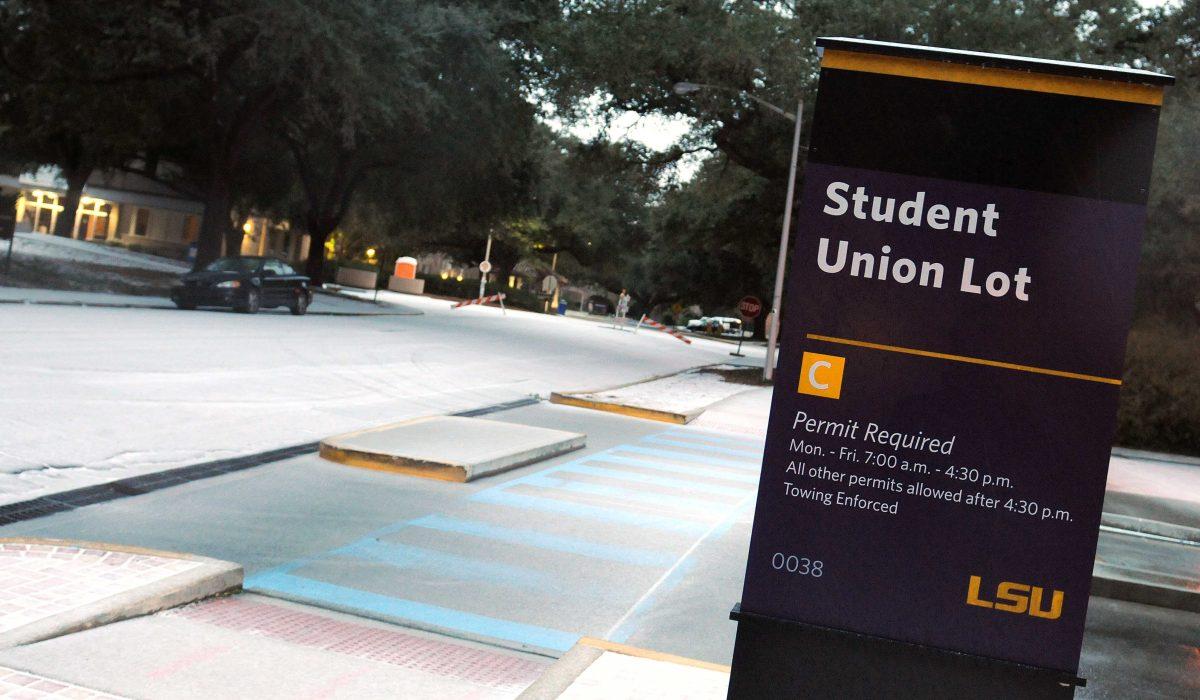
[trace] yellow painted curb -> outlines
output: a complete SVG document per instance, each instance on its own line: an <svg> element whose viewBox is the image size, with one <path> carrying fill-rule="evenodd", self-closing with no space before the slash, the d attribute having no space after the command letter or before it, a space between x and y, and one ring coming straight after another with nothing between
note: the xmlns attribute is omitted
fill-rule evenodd
<svg viewBox="0 0 1200 700"><path fill-rule="evenodd" d="M467 471L460 466L433 464L381 454L335 447L322 441L319 446L319 456L325 459L350 466L450 482L463 483L467 481Z"/></svg>
<svg viewBox="0 0 1200 700"><path fill-rule="evenodd" d="M633 417L677 424L687 424L697 416L632 406L616 403L604 402L581 398L577 396L552 392L549 401L552 403L609 412Z"/></svg>
<svg viewBox="0 0 1200 700"><path fill-rule="evenodd" d="M578 640L578 644L602 650L636 657L694 667L724 673L730 673L732 667L647 649L640 648L591 637L583 637Z"/></svg>

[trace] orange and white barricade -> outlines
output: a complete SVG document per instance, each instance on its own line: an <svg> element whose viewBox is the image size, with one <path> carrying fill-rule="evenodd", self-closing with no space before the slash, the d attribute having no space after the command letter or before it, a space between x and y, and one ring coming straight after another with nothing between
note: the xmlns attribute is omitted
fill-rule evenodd
<svg viewBox="0 0 1200 700"><path fill-rule="evenodd" d="M635 331L644 323L673 337L687 344L691 344L692 341L677 330L670 328L649 318L644 313L636 326Z"/></svg>
<svg viewBox="0 0 1200 700"><path fill-rule="evenodd" d="M506 310L504 306L503 301L506 295L502 293L482 297L475 299L466 300L453 304L451 308L453 309L471 305L479 305L494 302L498 302L503 313L506 315Z"/></svg>

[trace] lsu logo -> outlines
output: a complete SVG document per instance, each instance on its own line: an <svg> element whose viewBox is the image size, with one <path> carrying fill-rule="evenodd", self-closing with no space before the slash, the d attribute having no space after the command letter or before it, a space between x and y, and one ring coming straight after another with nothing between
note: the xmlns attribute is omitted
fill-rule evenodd
<svg viewBox="0 0 1200 700"><path fill-rule="evenodd" d="M1045 594L1044 588L1006 581L997 584L994 601L979 597L983 578L970 575L966 604L1016 614L1027 614L1031 616L1052 620L1057 619L1062 615L1063 591L1052 590L1051 600L1047 609L1043 609Z"/></svg>
<svg viewBox="0 0 1200 700"><path fill-rule="evenodd" d="M836 356L807 352L803 352L798 389L798 393L836 399L840 397L845 358Z"/></svg>

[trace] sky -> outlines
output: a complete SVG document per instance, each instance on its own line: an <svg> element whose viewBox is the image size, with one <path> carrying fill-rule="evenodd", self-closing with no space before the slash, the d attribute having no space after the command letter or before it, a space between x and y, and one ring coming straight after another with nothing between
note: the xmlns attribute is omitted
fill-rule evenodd
<svg viewBox="0 0 1200 700"><path fill-rule="evenodd" d="M690 130L692 120L680 117L667 117L656 115L640 115L635 112L626 112L613 118L609 125L608 138L612 141L630 140L639 142L657 151L665 150L674 144ZM568 128L571 134L582 140L592 140L601 132L601 125L598 119L571 124ZM681 164L677 173L681 180L689 179L702 158L697 158ZM1178 3L1179 0L1138 0L1139 4L1147 8L1161 7Z"/></svg>

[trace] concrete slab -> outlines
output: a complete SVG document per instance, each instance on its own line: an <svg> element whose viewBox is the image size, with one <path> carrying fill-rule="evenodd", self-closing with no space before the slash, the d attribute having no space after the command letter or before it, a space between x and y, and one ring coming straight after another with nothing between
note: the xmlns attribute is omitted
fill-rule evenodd
<svg viewBox="0 0 1200 700"><path fill-rule="evenodd" d="M701 700L705 699L722 700L726 697L729 674L729 667L591 638L584 638L520 696L518 700L607 700L648 698Z"/></svg>
<svg viewBox="0 0 1200 700"><path fill-rule="evenodd" d="M724 400L752 389L750 385L727 382L717 370L732 369L732 365L715 365L692 369L680 373L653 378L645 381L597 390L551 393L550 401L554 403L616 413L633 417L686 425L699 417L708 408Z"/></svg>
<svg viewBox="0 0 1200 700"><path fill-rule="evenodd" d="M0 607L0 648L14 647L149 613L239 589L244 578L241 565L192 555L79 541L25 538L0 539L0 583L5 595Z"/></svg>
<svg viewBox="0 0 1200 700"><path fill-rule="evenodd" d="M554 457L584 447L587 441L584 434L477 418L437 416L417 419L328 438L320 442L320 454L323 458L344 464L447 481L464 482Z"/></svg>

